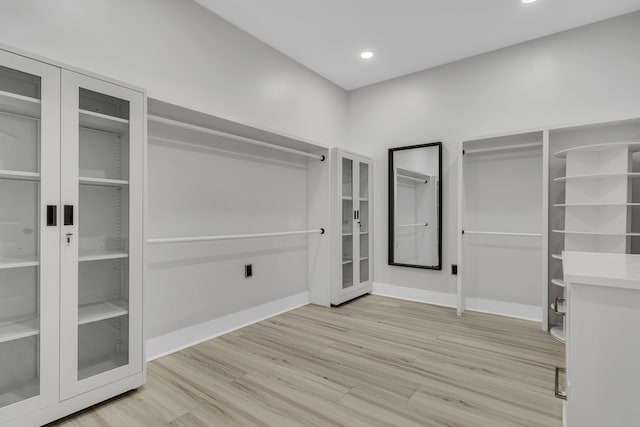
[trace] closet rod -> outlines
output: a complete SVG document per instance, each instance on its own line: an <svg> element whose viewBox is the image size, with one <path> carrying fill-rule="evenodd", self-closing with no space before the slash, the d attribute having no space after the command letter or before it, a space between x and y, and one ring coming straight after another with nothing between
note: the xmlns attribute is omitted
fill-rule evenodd
<svg viewBox="0 0 640 427"><path fill-rule="evenodd" d="M398 174L398 176L403 178L404 179L413 180L422 183L428 183L428 180L426 180L409 176L400 174Z"/></svg>
<svg viewBox="0 0 640 427"><path fill-rule="evenodd" d="M304 235L309 234L325 234L325 228L321 228L317 229L298 231L266 233L250 234L230 235L208 236L180 237L166 238L153 238L146 240L150 244L184 243L212 241L233 240L261 238L284 236Z"/></svg>
<svg viewBox="0 0 640 427"><path fill-rule="evenodd" d="M219 136L234 140L248 143L273 149L310 158L317 159L321 161L325 161L325 156L310 153L290 148L284 147L250 138L212 129L179 121L158 116L150 114L147 115L149 121L165 124L181 128L195 131L211 135Z"/></svg>
<svg viewBox="0 0 640 427"><path fill-rule="evenodd" d="M463 150L463 154L471 154L489 152L500 151L505 150L525 148L536 147L540 147L543 145L541 141L537 143L532 143L512 145L501 146L499 147L483 148L467 150Z"/></svg>
<svg viewBox="0 0 640 427"><path fill-rule="evenodd" d="M425 226L425 227L428 226L428 223L419 223L415 224L409 224L397 225L398 228L406 227L410 227Z"/></svg>
<svg viewBox="0 0 640 427"><path fill-rule="evenodd" d="M529 233L507 232L502 232L480 231L474 231L462 230L462 234L485 235L509 236L534 237L542 237L542 233Z"/></svg>

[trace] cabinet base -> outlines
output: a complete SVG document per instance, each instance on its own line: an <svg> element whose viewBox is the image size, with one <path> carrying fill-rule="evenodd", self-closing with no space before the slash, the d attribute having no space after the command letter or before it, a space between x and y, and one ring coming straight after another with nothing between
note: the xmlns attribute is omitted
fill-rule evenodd
<svg viewBox="0 0 640 427"><path fill-rule="evenodd" d="M121 380L61 402L41 409L27 415L8 422L5 427L41 426L60 419L127 392L135 390L144 384L146 376L142 373Z"/></svg>

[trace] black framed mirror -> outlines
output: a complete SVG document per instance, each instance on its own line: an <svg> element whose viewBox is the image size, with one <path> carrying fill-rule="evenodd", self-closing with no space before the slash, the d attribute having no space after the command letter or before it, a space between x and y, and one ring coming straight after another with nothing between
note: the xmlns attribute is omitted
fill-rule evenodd
<svg viewBox="0 0 640 427"><path fill-rule="evenodd" d="M389 265L438 270L442 270L442 186L441 182L442 164L442 142L423 144L389 149L389 253L388 261Z"/></svg>

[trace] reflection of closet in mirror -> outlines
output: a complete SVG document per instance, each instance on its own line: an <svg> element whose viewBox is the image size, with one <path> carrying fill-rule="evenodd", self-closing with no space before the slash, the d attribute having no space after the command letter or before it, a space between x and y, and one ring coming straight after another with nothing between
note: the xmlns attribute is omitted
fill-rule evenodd
<svg viewBox="0 0 640 427"><path fill-rule="evenodd" d="M396 238L396 260L403 263L412 264L432 265L437 263L437 239L433 239L433 227L437 225L437 211L436 190L437 176L430 176L423 172L395 166L396 182L396 228L395 232Z"/></svg>
<svg viewBox="0 0 640 427"><path fill-rule="evenodd" d="M390 241L389 263L395 265L425 268L440 268L440 175L441 159L439 143L408 147L403 147L390 150L390 222L389 227Z"/></svg>

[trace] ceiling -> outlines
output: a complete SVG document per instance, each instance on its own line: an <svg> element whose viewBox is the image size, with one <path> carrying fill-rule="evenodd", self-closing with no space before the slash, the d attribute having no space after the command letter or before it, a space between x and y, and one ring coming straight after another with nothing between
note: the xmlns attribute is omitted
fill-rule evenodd
<svg viewBox="0 0 640 427"><path fill-rule="evenodd" d="M640 0L539 0L530 4L523 4L520 0L195 0L210 10L288 56L347 90L353 89L432 67L630 12L640 9ZM366 50L372 50L376 55L370 60L360 59L359 53Z"/></svg>

